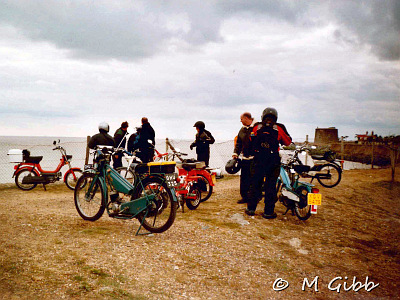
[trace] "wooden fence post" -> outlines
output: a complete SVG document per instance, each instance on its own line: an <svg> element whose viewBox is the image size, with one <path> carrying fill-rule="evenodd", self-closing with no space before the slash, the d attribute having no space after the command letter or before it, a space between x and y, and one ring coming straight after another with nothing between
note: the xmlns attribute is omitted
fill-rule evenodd
<svg viewBox="0 0 400 300"><path fill-rule="evenodd" d="M341 136L341 159L343 162L344 158L344 138L345 137Z"/></svg>
<svg viewBox="0 0 400 300"><path fill-rule="evenodd" d="M375 168L374 167L374 141L372 144L371 162L371 169Z"/></svg>
<svg viewBox="0 0 400 300"><path fill-rule="evenodd" d="M395 179L395 174L396 162L398 158L400 151L400 146L398 146L397 149L393 147L389 147L390 152L391 164L391 182L394 183Z"/></svg>
<svg viewBox="0 0 400 300"><path fill-rule="evenodd" d="M87 136L86 150L85 165L89 164L88 163L89 157L89 149L88 145L90 138L90 136Z"/></svg>
<svg viewBox="0 0 400 300"><path fill-rule="evenodd" d="M306 150L305 155L306 153L305 158L305 165L307 165L307 156L308 154ZM308 147L308 135L306 135L306 142L305 142Z"/></svg>

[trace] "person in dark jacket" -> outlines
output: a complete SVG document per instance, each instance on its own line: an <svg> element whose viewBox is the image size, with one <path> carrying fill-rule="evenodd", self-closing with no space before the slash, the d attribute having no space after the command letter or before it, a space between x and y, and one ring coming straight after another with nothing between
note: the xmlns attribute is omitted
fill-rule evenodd
<svg viewBox="0 0 400 300"><path fill-rule="evenodd" d="M255 123L254 119L249 112L245 112L240 116L240 120L243 125L239 132L235 144L233 156L231 157L235 159L242 155L241 160L240 190L240 194L242 198L237 203L247 203L247 197L250 185L250 166L253 160L253 156L251 152L250 141L250 136L253 129Z"/></svg>
<svg viewBox="0 0 400 300"><path fill-rule="evenodd" d="M138 143L140 135L141 127L136 127L136 132L132 134L131 135L128 140L127 147L128 152L132 152L131 153L135 150L138 149Z"/></svg>
<svg viewBox="0 0 400 300"><path fill-rule="evenodd" d="M212 135L209 131L205 130L205 123L201 121L199 121L195 123L193 127L196 127L197 133L195 139L195 140L190 146L191 151L194 147L196 147L197 159L199 161L204 161L207 167L208 165L209 167L210 150L210 146L209 145L214 143L215 141L214 137Z"/></svg>
<svg viewBox="0 0 400 300"><path fill-rule="evenodd" d="M88 143L88 147L91 149L95 149L95 147L101 145L110 146L114 146L114 141L113 137L108 134L109 130L109 125L105 122L103 122L98 125L99 133L91 137Z"/></svg>
<svg viewBox="0 0 400 300"><path fill-rule="evenodd" d="M115 131L114 136L114 143L115 141L114 147L117 148L125 148L126 142L126 135L128 134L127 130L129 126L128 122L126 122L128 121L122 122L121 127ZM116 152L113 156L113 168L115 169L121 167L122 167L122 153L121 153Z"/></svg>
<svg viewBox="0 0 400 300"><path fill-rule="evenodd" d="M141 121L143 123L142 124L139 136L137 143L137 147L139 150L138 157L141 159L143 163L145 163L153 161L154 156L155 138L155 132L151 125L146 117L143 117Z"/></svg>
<svg viewBox="0 0 400 300"><path fill-rule="evenodd" d="M279 153L279 143L287 146L291 144L292 140L284 125L276 123L278 118L278 114L275 108L267 107L262 114L262 122L255 125L251 134L251 150L254 154L254 159L251 168L251 182L248 197L248 204L245 212L247 215L254 216L260 193L259 189L264 180L264 199L265 207L262 216L267 219L273 219L277 216L274 211L277 194L276 188L276 184L280 171L280 163L281 159Z"/></svg>

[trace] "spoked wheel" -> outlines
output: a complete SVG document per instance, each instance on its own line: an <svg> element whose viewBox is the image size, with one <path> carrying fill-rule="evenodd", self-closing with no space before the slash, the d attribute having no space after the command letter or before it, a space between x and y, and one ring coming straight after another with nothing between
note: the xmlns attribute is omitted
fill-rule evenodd
<svg viewBox="0 0 400 300"><path fill-rule="evenodd" d="M307 187L301 186L297 188L296 192L299 196L299 202L295 202L294 205L295 205L294 210L297 217L301 220L307 220L311 215L311 207L308 203L307 197L308 193Z"/></svg>
<svg viewBox="0 0 400 300"><path fill-rule="evenodd" d="M18 188L19 188L26 191L34 189L37 185L36 183L27 184L23 184L22 182L24 178L24 177L31 176L37 176L37 174L30 170L26 169L21 171L16 175L15 180L15 182Z"/></svg>
<svg viewBox="0 0 400 300"><path fill-rule="evenodd" d="M201 192L199 188L197 187L192 186L189 191L189 193L193 195L194 199L192 199L186 198L186 203L187 207L191 210L195 210L200 204L201 200Z"/></svg>
<svg viewBox="0 0 400 300"><path fill-rule="evenodd" d="M120 167L116 169L122 177L123 177L128 181L133 184L134 182L135 175L134 174L131 170L126 167Z"/></svg>
<svg viewBox="0 0 400 300"><path fill-rule="evenodd" d="M81 177L83 173L81 170L71 170L67 175L65 179L65 183L68 188L72 190L74 190L78 180Z"/></svg>
<svg viewBox="0 0 400 300"><path fill-rule="evenodd" d="M200 203L205 201L207 200L211 197L213 190L213 186L210 185L208 181L205 176L200 175L200 177L198 181L198 185L200 189L201 193L201 196Z"/></svg>
<svg viewBox="0 0 400 300"><path fill-rule="evenodd" d="M320 171L317 172L315 176L320 184L325 187L330 188L335 187L340 182L341 178L341 169L337 166L334 164L329 163L323 165Z"/></svg>
<svg viewBox="0 0 400 300"><path fill-rule="evenodd" d="M105 209L105 202L102 185L100 184L100 180L93 174L85 174L79 178L75 188L74 194L74 198L75 206L80 216L85 220L91 221L95 221L99 219L103 214Z"/></svg>
<svg viewBox="0 0 400 300"><path fill-rule="evenodd" d="M161 233L168 229L173 223L176 217L177 203L174 199L170 189L167 186L164 180L159 177L148 177L143 180L141 185L139 183L132 197L134 199L147 196L154 195L154 199L150 200L148 208L143 212L138 215L138 219L145 229L154 233Z"/></svg>

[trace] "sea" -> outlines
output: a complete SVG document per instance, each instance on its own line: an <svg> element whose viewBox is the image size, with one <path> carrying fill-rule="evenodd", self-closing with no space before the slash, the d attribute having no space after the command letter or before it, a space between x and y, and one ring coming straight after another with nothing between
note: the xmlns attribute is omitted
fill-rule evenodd
<svg viewBox="0 0 400 300"><path fill-rule="evenodd" d="M58 137L36 136L0 136L0 183L14 183L13 175L14 171L14 166L18 163L13 163L9 162L10 158L8 154L11 149L29 150L31 156L43 156L41 163L42 168L46 170L55 170L60 161L61 153L57 150L52 150L54 147L53 143L54 141L66 149L67 154L72 155L71 166L76 167L83 168L86 157L86 153L87 137ZM230 159L233 152L233 139L232 141L216 142L211 147L210 167L218 169L223 169L227 161ZM188 153L187 158L196 158L195 149L190 150L190 144L194 141L190 140L168 140L175 148L184 153ZM159 152L163 153L167 152L166 139L156 139L156 148ZM61 169L62 173L67 171L69 167L65 166ZM93 157L89 155L89 163ZM126 167L126 163L123 159L123 163Z"/></svg>
<svg viewBox="0 0 400 300"><path fill-rule="evenodd" d="M84 168L86 153L87 137L59 137L37 136L0 136L0 183L14 183L13 175L15 163L10 163L8 154L11 149L29 150L32 156L43 156L41 163L42 168L46 170L55 170L60 161L61 153L57 150L52 150L54 147L53 142L58 143L65 148L68 154L73 156L71 163L72 167ZM216 141L210 148L210 167L216 169L221 175L226 174L224 167L227 161L231 159L234 147L234 140ZM194 141L190 140L168 140L172 145L180 151L188 154L186 158L196 158L195 150L190 150L190 144ZM372 166L354 162L345 161L343 167L345 170L354 169L364 169L369 168ZM162 153L167 152L166 139L156 139L156 149ZM286 161L292 151L281 151L282 161ZM302 162L312 165L313 163L311 157L301 156ZM64 166L61 170L62 173L68 170L68 166ZM89 163L93 157L89 155ZM127 163L123 160L124 166Z"/></svg>

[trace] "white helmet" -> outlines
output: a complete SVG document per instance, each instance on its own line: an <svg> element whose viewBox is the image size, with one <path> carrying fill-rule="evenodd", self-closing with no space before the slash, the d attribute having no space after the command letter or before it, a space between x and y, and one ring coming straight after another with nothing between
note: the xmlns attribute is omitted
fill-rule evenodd
<svg viewBox="0 0 400 300"><path fill-rule="evenodd" d="M109 124L105 122L101 122L98 126L99 131L102 130L107 131L105 132L109 132Z"/></svg>

